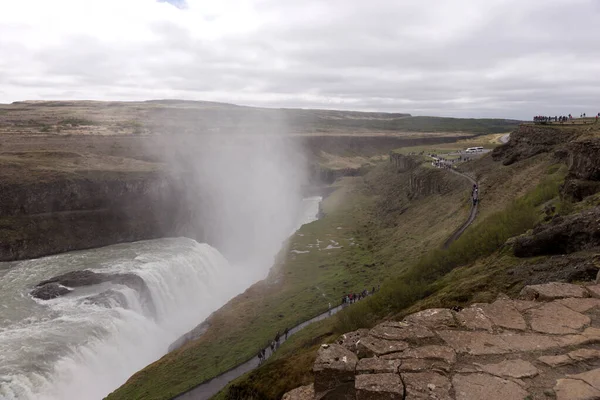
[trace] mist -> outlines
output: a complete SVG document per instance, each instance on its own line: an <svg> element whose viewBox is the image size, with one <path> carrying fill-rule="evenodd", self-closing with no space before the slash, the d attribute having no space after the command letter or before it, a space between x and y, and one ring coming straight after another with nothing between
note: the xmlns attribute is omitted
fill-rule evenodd
<svg viewBox="0 0 600 400"><path fill-rule="evenodd" d="M287 128L281 121L256 125L256 121L249 123L247 132L244 121L240 121L237 128L217 133L177 134L161 137L159 143L165 149L162 161L166 163L171 178L178 183L184 206L188 213L188 223L192 230L187 230L186 234L197 240L206 242L219 250L242 274L249 284L265 276L285 241L296 230L302 205L303 189L307 184L307 162L299 141L287 135ZM195 131L191 126L187 131Z"/></svg>

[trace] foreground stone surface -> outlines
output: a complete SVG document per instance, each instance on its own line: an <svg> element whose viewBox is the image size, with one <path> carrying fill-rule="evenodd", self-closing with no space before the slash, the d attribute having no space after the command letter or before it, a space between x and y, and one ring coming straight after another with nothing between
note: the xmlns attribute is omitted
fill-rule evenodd
<svg viewBox="0 0 600 400"><path fill-rule="evenodd" d="M322 345L314 366L315 386L299 388L286 394L285 400L332 399L411 399L464 400L550 399L567 400L600 399L600 285L587 286L559 283L529 286L523 289L519 299L512 300L504 296L490 304L474 304L458 312L445 309L426 310L408 316L401 322L389 321L368 330L362 330L345 334L334 345Z"/></svg>

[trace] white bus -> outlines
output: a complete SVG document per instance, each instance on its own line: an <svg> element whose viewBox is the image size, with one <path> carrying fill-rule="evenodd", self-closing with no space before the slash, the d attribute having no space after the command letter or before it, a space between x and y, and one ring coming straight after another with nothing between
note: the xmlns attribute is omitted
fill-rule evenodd
<svg viewBox="0 0 600 400"><path fill-rule="evenodd" d="M483 147L479 146L480 147L471 147L466 149L466 153L472 153L481 152L483 151Z"/></svg>

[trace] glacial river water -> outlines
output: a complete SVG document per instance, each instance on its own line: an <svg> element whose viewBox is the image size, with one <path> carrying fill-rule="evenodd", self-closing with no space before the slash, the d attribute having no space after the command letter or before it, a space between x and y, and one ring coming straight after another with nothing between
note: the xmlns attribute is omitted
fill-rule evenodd
<svg viewBox="0 0 600 400"><path fill-rule="evenodd" d="M231 265L214 247L186 238L170 238L109 246L104 248L68 253L32 260L0 264L0 399L49 400L96 400L102 398L122 384L134 373L165 354L169 344L201 322L230 299L244 290L268 271L268 266L258 274L242 265ZM40 281L68 272L83 269L108 273L123 272L136 274L144 280L150 292L152 305L148 306L137 291L126 286L106 283L77 289L63 297L47 301L35 300L28 293ZM316 219L320 197L305 198L298 219L297 228Z"/></svg>

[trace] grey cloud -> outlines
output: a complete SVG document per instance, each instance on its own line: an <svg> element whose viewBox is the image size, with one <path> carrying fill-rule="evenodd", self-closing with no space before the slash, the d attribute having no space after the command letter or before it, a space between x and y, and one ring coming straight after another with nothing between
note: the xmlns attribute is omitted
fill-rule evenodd
<svg viewBox="0 0 600 400"><path fill-rule="evenodd" d="M9 49L13 62L0 64L0 82L11 82L11 87L0 99L18 100L19 89L36 85L64 95L89 97L100 88L105 96L137 99L141 96L168 93L187 98L227 101L242 99L245 104L281 107L346 108L464 116L528 117L537 113L556 113L570 107L598 108L597 100L600 78L595 72L600 68L600 5L592 0L558 0L519 2L515 0L471 1L409 1L307 0L303 2L256 0L254 9L267 21L250 33L226 35L215 41L196 36L185 25L173 20L156 22L151 25L152 37L141 45L124 40L116 46L90 36L73 36L52 48L27 54L0 39L0 49ZM13 64L24 63L30 59L41 68L22 74ZM197 23L210 23L215 16L207 15Z"/></svg>

